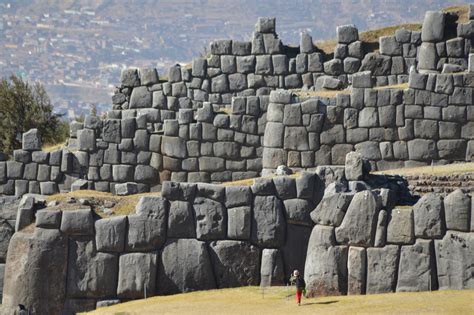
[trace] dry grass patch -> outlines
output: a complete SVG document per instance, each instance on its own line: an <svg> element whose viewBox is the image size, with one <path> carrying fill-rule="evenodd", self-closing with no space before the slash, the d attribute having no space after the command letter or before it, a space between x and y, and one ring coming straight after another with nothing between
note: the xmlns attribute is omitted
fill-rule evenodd
<svg viewBox="0 0 474 315"><path fill-rule="evenodd" d="M253 185L254 181L259 178L264 178L271 179L278 176L286 176L290 177L295 178L299 177L301 173L300 172L296 172L290 175L279 175L265 176L261 177L253 178L238 180L227 182L222 183L223 186L249 186Z"/></svg>
<svg viewBox="0 0 474 315"><path fill-rule="evenodd" d="M304 99L307 98L315 97L336 98L338 93L339 94L351 94L352 90L351 88L346 88L348 89L340 90L332 90L310 91L303 91L299 89L292 90L294 94ZM380 90L381 89L407 89L408 87L408 83L402 83L404 84L389 85L385 86L375 87L374 89Z"/></svg>
<svg viewBox="0 0 474 315"><path fill-rule="evenodd" d="M374 89L378 90L387 89L407 89L409 85L408 83L404 83L400 84L392 85L376 87Z"/></svg>
<svg viewBox="0 0 474 315"><path fill-rule="evenodd" d="M52 152L57 150L62 149L65 147L66 147L66 142L62 142L64 143L52 144L46 144L42 147L42 151L47 152Z"/></svg>
<svg viewBox="0 0 474 315"><path fill-rule="evenodd" d="M332 98L336 98L337 94L349 94L351 93L351 89L345 89L343 90L330 90L310 91L294 90L294 93L298 96L302 97L303 98L317 97Z"/></svg>
<svg viewBox="0 0 474 315"><path fill-rule="evenodd" d="M460 23L465 23L469 21L469 6L467 5L457 5L453 6L450 6L442 10L443 12L448 13L453 13L458 16L458 18L457 22Z"/></svg>
<svg viewBox="0 0 474 315"><path fill-rule="evenodd" d="M159 196L161 193L145 193L126 196L117 196L110 193L100 192L92 190L81 190L72 192L53 195L47 197L46 200L48 203L52 201L57 201L58 205L49 209L58 209L64 211L84 208L84 206L79 203L68 203L69 199L73 198L77 200L82 199L87 199L93 210L101 217L110 217L100 210L103 206L104 202L109 201L115 205L109 209L113 210L113 216L122 215L126 215L135 213L135 207L142 196Z"/></svg>
<svg viewBox="0 0 474 315"><path fill-rule="evenodd" d="M403 176L418 175L446 175L461 174L465 173L474 172L474 162L467 163L458 163L446 165L432 166L428 166L409 168L404 168L381 171L374 172L374 174L399 175Z"/></svg>
<svg viewBox="0 0 474 315"><path fill-rule="evenodd" d="M303 299L302 306L298 307L294 299L294 288L278 287L267 288L263 297L260 287L244 287L240 288L203 291L167 296L154 297L146 300L139 300L101 309L88 313L92 315L122 314L212 314L347 314L471 314L474 307L474 290L454 291L443 291L408 293L395 293L355 296L339 296Z"/></svg>
<svg viewBox="0 0 474 315"><path fill-rule="evenodd" d="M392 26L390 26L378 29L362 32L359 34L359 38L362 42L374 45L365 45L370 46L378 47L379 38L383 36L389 36L394 35L396 30L402 28L413 31L421 31L421 24L413 23L403 24ZM322 51L327 54L332 54L337 44L337 39L329 39L331 40L317 41L315 43L316 47Z"/></svg>

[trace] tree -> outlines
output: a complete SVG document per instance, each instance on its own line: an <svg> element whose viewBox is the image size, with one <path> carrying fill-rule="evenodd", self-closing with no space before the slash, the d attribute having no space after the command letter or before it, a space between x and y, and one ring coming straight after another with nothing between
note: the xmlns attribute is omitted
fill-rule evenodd
<svg viewBox="0 0 474 315"><path fill-rule="evenodd" d="M53 144L65 141L68 133L67 122L61 120L62 115L53 112L53 106L43 86L39 82L32 85L16 76L11 76L9 80L3 78L0 83L0 152L4 152L9 154L16 149L21 148L21 135L25 132L33 128L37 128L42 136L43 143Z"/></svg>

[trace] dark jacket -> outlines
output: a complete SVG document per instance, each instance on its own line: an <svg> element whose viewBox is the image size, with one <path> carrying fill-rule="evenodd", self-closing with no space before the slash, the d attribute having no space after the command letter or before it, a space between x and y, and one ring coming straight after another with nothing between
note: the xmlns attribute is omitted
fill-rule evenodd
<svg viewBox="0 0 474 315"><path fill-rule="evenodd" d="M302 276L300 275L298 276L292 276L290 279L290 283L295 285L297 289L304 290L306 286L305 282Z"/></svg>

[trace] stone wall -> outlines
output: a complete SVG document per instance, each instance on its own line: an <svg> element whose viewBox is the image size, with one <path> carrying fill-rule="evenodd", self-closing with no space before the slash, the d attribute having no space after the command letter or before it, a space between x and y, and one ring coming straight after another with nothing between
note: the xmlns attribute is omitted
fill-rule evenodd
<svg viewBox="0 0 474 315"><path fill-rule="evenodd" d="M164 182L161 195L141 197L134 214L104 218L99 217L89 209L64 211L48 208L22 208L29 211L35 222L13 235L6 264L3 306L8 312L22 302L33 312L52 314L72 314L97 307L150 296L209 289L254 285L283 285L294 268L304 271L309 295L365 294L399 291L426 291L432 289L474 289L470 268L474 260L473 203L470 196L458 190L445 197L435 194L426 195L412 207L400 207L403 186L390 178L365 174L360 154L350 153L346 167L320 167L314 172L304 172L297 177L283 176L256 179L251 186L226 186L213 184Z"/></svg>
<svg viewBox="0 0 474 315"><path fill-rule="evenodd" d="M29 208L35 223L14 234L11 243L5 271L5 289L2 303L6 310L14 309L21 302L36 314L68 314L91 309L101 305L161 294L169 294L197 290L257 285L262 281L267 285L283 284L294 268L304 270L307 243L313 224L309 215L324 193L324 181L316 173L305 173L298 177L277 177L273 179L257 179L252 186L223 186L208 184L164 182L161 195L142 197L133 215L100 218L89 209L65 211ZM48 290L39 285L48 282Z"/></svg>
<svg viewBox="0 0 474 315"><path fill-rule="evenodd" d="M319 165L333 165L344 164L345 154L353 150L361 153L364 158L370 161L373 170L380 170L427 165L457 161L472 161L474 153L474 118L472 73L446 74L421 74L414 70L410 73L408 89L375 89L371 87L370 72L361 72L353 77L353 88L351 94L338 94L336 99L331 102L316 97L303 100L292 98L289 90L271 94L268 108L265 135L272 135L264 138L262 163L264 169L275 169L281 164L296 168L310 168Z"/></svg>
<svg viewBox="0 0 474 315"><path fill-rule="evenodd" d="M381 37L379 41L380 51L371 52L370 44L359 41L358 30L352 25L337 27L337 44L333 55L325 55L313 43L310 35L302 33L299 47L284 46L275 32L275 19L260 18L250 41L219 40L211 43L209 57L195 59L190 67L176 65L170 68L166 82L160 79L155 69L127 69L122 72L121 83L112 99L114 104L106 119L87 117L84 123L72 123L68 148L51 152L42 152L40 138L35 130L24 135L23 148L14 152L12 160L5 161L5 155L0 155L0 194L21 196L27 193L53 194L62 191L87 188L118 193L158 191L163 180L218 182L254 177L281 164L296 168L307 168L327 164L342 164L346 153L355 149L372 162L373 169L413 166L436 162L471 161L473 148L472 73L449 73L469 67L468 56L471 50L472 21L457 25L449 15L427 12L422 33L399 29L394 36ZM336 98L314 98L301 101L284 92L270 93L274 90L300 88L304 90L340 89L349 85L352 89L350 95L340 93ZM372 86L407 82L411 81L407 90L374 90ZM407 71L412 66L417 66L422 73ZM441 69L443 74L425 73Z"/></svg>

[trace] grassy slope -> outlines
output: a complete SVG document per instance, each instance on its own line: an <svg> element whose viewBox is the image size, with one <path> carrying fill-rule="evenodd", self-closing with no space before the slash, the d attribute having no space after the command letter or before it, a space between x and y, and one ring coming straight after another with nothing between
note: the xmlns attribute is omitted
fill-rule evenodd
<svg viewBox="0 0 474 315"><path fill-rule="evenodd" d="M376 172L374 173L382 174L407 176L412 175L435 175L437 176L444 175L461 174L469 172L474 172L474 161L469 163L458 163L446 165L434 166L429 166L410 168L405 168Z"/></svg>
<svg viewBox="0 0 474 315"><path fill-rule="evenodd" d="M156 297L145 300L139 300L97 310L88 314L102 315L109 314L242 314L344 314L360 314L364 313L381 314L395 313L404 314L471 314L474 307L474 290L454 291L441 291L414 293L394 293L374 295L356 296L342 296L324 297L312 299L303 299L303 306L297 307L293 296L294 290L283 287L266 288L264 298L262 298L262 291L257 287L243 287L245 288L213 290L166 296Z"/></svg>

